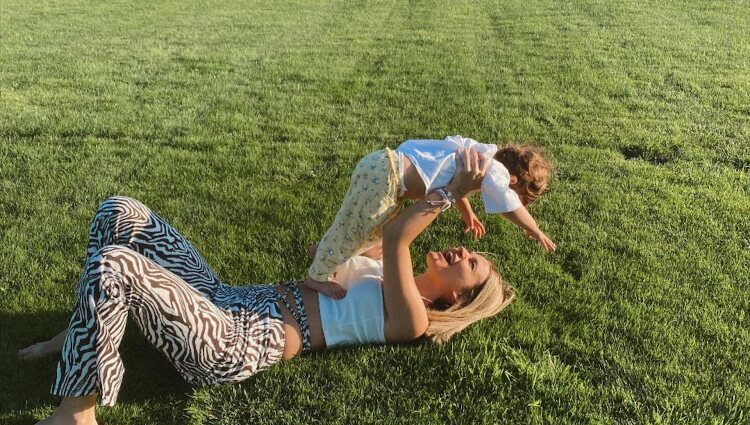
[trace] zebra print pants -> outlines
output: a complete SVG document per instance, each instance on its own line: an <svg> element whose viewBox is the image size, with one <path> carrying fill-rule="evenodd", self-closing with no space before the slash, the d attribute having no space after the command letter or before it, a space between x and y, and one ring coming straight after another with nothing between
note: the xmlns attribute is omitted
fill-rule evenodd
<svg viewBox="0 0 750 425"><path fill-rule="evenodd" d="M280 361L284 346L284 334L282 317L274 285L255 285L234 287L221 282L196 250L172 227L140 202L126 197L112 197L101 203L91 224L86 263L78 283L76 302L51 390L52 394L64 397L74 397L98 393L103 406L114 405L122 381L124 369L118 350L129 313L150 342L169 359L184 379L191 384L206 385L240 381Z"/></svg>

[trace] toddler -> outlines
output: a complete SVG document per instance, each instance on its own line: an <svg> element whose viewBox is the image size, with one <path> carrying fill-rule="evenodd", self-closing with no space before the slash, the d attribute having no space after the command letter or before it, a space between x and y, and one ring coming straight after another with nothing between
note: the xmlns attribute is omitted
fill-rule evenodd
<svg viewBox="0 0 750 425"><path fill-rule="evenodd" d="M333 223L315 249L313 262L308 270L307 287L335 299L341 299L347 292L332 279L336 267L352 257L372 248L381 241L383 225L398 213L404 199L422 199L432 191L441 190L449 207L452 202L451 195L441 189L451 181L456 169L456 155L458 150L474 149L478 154L492 158L480 188L486 213L499 213L524 230L527 237L536 239L546 251L554 251L557 247L540 229L525 207L547 190L549 167L538 148L527 146L499 146L492 144L483 144L461 136L451 136L441 140L407 140L394 150L388 148L368 154L357 164L351 178L351 183ZM472 231L475 238L481 237L485 232L484 226L475 215L467 198L463 198L455 202L466 226L465 231Z"/></svg>

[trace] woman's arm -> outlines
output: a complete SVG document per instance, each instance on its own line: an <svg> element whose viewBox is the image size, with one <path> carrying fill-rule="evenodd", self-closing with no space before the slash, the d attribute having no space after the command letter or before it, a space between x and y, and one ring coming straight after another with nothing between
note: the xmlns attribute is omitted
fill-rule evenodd
<svg viewBox="0 0 750 425"><path fill-rule="evenodd" d="M414 280L414 274L409 247L411 243L439 214L440 207L429 202L438 201L442 198L434 192L405 209L385 226L383 237L383 261L384 265L383 288L386 322L386 339L390 342L401 342L412 341L425 333L428 324L427 313ZM457 154L457 168L453 180L446 188L457 199L463 198L466 194L479 187L489 162L486 158L478 156L475 150L464 152L463 157Z"/></svg>

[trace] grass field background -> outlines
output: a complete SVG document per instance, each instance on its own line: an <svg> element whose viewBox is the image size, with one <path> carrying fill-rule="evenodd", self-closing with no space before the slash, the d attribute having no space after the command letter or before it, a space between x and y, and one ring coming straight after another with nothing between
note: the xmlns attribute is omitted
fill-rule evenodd
<svg viewBox="0 0 750 425"><path fill-rule="evenodd" d="M458 133L485 142L519 141L541 145L556 164L551 191L530 210L560 249L546 255L508 222L479 212L489 234L476 243L464 235L456 212L446 214L412 245L416 260L428 250L457 245L497 253L503 276L517 288L518 298L502 315L474 326L443 347L425 341L406 346L360 347L299 358L233 386L191 389L130 324L122 349L127 371L117 407L97 409L101 424L448 423L750 423L750 174L750 2L734 1L400 1L36 1L0 0L0 423L33 424L59 402L48 394L56 358L20 364L13 353L19 348L54 335L67 325L91 218L99 202L113 194L133 196L152 208L189 238L223 280L236 284L273 282L302 276L307 265L305 247L319 238L333 219L356 161L366 153L411 138L440 138Z"/></svg>

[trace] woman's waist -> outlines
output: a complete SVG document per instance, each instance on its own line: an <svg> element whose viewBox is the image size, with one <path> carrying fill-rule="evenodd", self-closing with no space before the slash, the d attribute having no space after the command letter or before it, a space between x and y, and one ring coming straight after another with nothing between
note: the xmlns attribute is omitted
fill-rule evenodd
<svg viewBox="0 0 750 425"><path fill-rule="evenodd" d="M292 281L279 284L255 284L239 286L224 284L213 294L212 301L217 307L224 309L238 321L242 321L249 311L255 311L262 307L266 311L271 304L278 308L283 324L285 345L282 360L288 360L302 353L305 338L308 334L310 351L320 351L325 348L325 344L320 319L318 297L317 293L305 287L301 281L297 282ZM298 307L297 298L301 301Z"/></svg>
<svg viewBox="0 0 750 425"><path fill-rule="evenodd" d="M309 342L309 351L315 352L324 350L326 346L320 321L318 293L309 289L301 282L291 283L298 292L301 308L298 305L293 292L288 289L290 284L281 284L274 287L279 300L279 307L282 313L285 333L285 346L283 360L288 360L303 353L306 337ZM283 303L282 295L287 302Z"/></svg>

